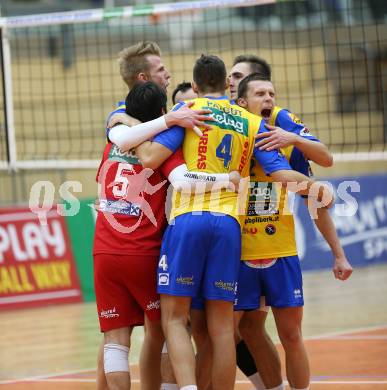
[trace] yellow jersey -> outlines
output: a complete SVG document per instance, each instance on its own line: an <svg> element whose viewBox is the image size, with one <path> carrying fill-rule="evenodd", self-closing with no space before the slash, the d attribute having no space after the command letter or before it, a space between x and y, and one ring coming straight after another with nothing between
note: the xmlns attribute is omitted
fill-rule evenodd
<svg viewBox="0 0 387 390"><path fill-rule="evenodd" d="M254 153L267 174L280 169L290 169L286 160L277 151L271 152L265 152L254 149L254 136L258 131L266 131L262 118L250 113L244 109L230 102L226 95L219 98L206 97L194 99L192 109L209 109L214 120L208 123L213 127L209 130L203 130L203 137L199 137L190 129L183 129L176 126L154 138L154 142L158 142L174 151L182 144L184 157L189 170L210 173L228 173L232 171L239 171L243 179L249 176L251 158ZM199 194L192 193L174 192L172 202L172 209L171 214L172 218L185 213L207 211L229 215L235 218L241 223L245 214L246 198L230 190L223 189Z"/></svg>
<svg viewBox="0 0 387 390"><path fill-rule="evenodd" d="M242 231L242 260L250 260L290 256L297 255L295 235L294 219L288 203L293 198L288 196L287 191L278 183L273 183L272 179L266 175L259 163L253 158L251 162L250 185L247 210ZM294 114L280 107L275 107L268 123L279 127L285 130L294 132L301 136L318 141ZM308 161L300 151L293 146L290 146L281 150L293 169L309 176L310 168Z"/></svg>

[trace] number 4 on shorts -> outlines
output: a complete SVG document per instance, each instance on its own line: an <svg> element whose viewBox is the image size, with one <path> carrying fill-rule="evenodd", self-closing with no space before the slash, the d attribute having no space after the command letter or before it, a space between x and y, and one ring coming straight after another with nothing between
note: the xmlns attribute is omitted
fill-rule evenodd
<svg viewBox="0 0 387 390"><path fill-rule="evenodd" d="M163 255L160 259L158 265L158 267L162 269L164 272L168 270L167 260L167 256L165 255Z"/></svg>

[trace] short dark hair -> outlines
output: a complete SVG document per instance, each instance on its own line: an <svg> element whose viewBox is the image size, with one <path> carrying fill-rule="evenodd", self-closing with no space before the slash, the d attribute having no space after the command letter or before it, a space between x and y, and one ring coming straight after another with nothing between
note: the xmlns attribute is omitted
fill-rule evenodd
<svg viewBox="0 0 387 390"><path fill-rule="evenodd" d="M172 94L172 100L173 104L176 104L175 98L177 93L180 92L184 93L185 92L192 88L191 84L192 83L183 81L183 82L177 85Z"/></svg>
<svg viewBox="0 0 387 390"><path fill-rule="evenodd" d="M220 92L225 90L226 78L227 74L225 65L223 61L218 57L213 55L206 55L202 54L200 58L196 62L194 66L193 73L193 79L197 86L200 92L205 93L216 92Z"/></svg>
<svg viewBox="0 0 387 390"><path fill-rule="evenodd" d="M126 113L142 122L146 122L160 117L166 111L167 101L167 97L165 91L158 85L151 81L139 82L134 85L128 94L125 101L126 109Z"/></svg>
<svg viewBox="0 0 387 390"><path fill-rule="evenodd" d="M271 81L271 68L267 61L262 58L259 57L254 55L239 55L241 56L237 56L234 60L233 65L234 66L239 63L249 63L250 67L251 73L257 73L261 74L269 80L266 81Z"/></svg>
<svg viewBox="0 0 387 390"><path fill-rule="evenodd" d="M242 98L246 97L247 93L248 87L249 82L254 81L272 81L267 76L260 73L252 73L244 78L239 84L238 89L238 98Z"/></svg>

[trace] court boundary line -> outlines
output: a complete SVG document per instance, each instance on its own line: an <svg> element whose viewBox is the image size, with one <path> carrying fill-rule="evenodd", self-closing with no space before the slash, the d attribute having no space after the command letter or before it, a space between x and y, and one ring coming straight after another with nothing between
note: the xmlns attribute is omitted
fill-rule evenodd
<svg viewBox="0 0 387 390"><path fill-rule="evenodd" d="M339 335L335 336L332 336L326 340L350 340L354 341L359 340L370 340L368 341L375 340L387 340L387 335L368 335L370 336L362 335ZM323 340L325 339L320 339Z"/></svg>
<svg viewBox="0 0 387 390"><path fill-rule="evenodd" d="M356 328L352 330L345 330L333 332L324 333L320 335L310 336L304 338L304 340L318 340L326 338L335 337L343 335L347 335L353 333L357 333L374 331L381 330L387 330L387 324L379 324L381 325L377 325L368 327L364 327ZM279 343L275 344L278 345Z"/></svg>
<svg viewBox="0 0 387 390"><path fill-rule="evenodd" d="M59 373L42 374L40 375L32 376L18 379L2 380L0 381L0 385L5 384L10 384L23 382L34 381L42 380L60 376L72 375L81 374L87 372L92 372L96 371L96 367L92 367L94 368L89 368L76 370L72 370Z"/></svg>
<svg viewBox="0 0 387 390"><path fill-rule="evenodd" d="M69 375L74 375L92 371L92 372L96 371L96 367L83 369L67 371L66 372L45 374L17 379L4 380L0 380L0 385L17 383L24 382L33 382L42 381L47 381L51 379L55 382L54 377L57 377ZM342 335L347 335L353 333L367 332L387 329L387 324L382 324L373 326L357 328L325 333L320 335L310 336L304 338L305 341L327 339L331 337L336 337ZM387 381L374 381L378 383L364 382L355 382L347 381L350 383L347 384L359 384L363 383L366 384L387 384ZM333 382L317 381L310 382L316 384L334 384ZM250 381L240 381L240 380L235 383L250 383ZM134 367L138 366L137 362L136 364L130 364L130 367ZM132 379L132 383L138 383L136 379ZM343 382L337 382L336 384L346 384L343 380ZM71 379L72 382L77 380ZM57 381L61 381L59 377ZM281 343L276 343L277 346Z"/></svg>

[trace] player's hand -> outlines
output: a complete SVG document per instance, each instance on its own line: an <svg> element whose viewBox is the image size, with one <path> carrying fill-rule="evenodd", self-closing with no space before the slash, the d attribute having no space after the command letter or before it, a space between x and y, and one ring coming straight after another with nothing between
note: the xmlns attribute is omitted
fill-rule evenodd
<svg viewBox="0 0 387 390"><path fill-rule="evenodd" d="M241 178L239 171L231 171L229 174L229 181L230 183L228 188L235 192L238 192Z"/></svg>
<svg viewBox="0 0 387 390"><path fill-rule="evenodd" d="M255 137L258 141L255 145L257 147L261 150L265 150L270 151L277 149L284 148L295 143L297 135L291 132L283 130L282 128L265 124L265 127L271 131L256 134Z"/></svg>
<svg viewBox="0 0 387 390"><path fill-rule="evenodd" d="M108 123L107 128L111 128L118 124L123 124L128 126L131 127L141 123L141 122L125 113L116 113L111 116L111 117Z"/></svg>
<svg viewBox="0 0 387 390"><path fill-rule="evenodd" d="M353 271L352 267L344 255L343 257L339 258L335 258L335 260L334 265L332 270L336 279L343 281L347 280L351 275Z"/></svg>
<svg viewBox="0 0 387 390"><path fill-rule="evenodd" d="M324 207L330 209L333 205L335 200L333 191L331 187L327 184L320 182L316 181L309 187L308 194L308 203L313 200L318 202L318 208Z"/></svg>
<svg viewBox="0 0 387 390"><path fill-rule="evenodd" d="M319 189L317 197L317 200L323 207L330 208L333 206L335 200L335 196L333 191L331 187L328 185L324 183L317 182L313 185L319 185Z"/></svg>
<svg viewBox="0 0 387 390"><path fill-rule="evenodd" d="M212 114L211 110L206 109L194 110L190 108L195 102L189 102L188 104L183 106L177 110L169 112L165 115L165 119L168 127L176 125L186 128L192 128L195 132L195 133L201 137L203 134L200 129L200 127L210 130L212 126L204 122L207 121L213 121L214 119L207 114Z"/></svg>

